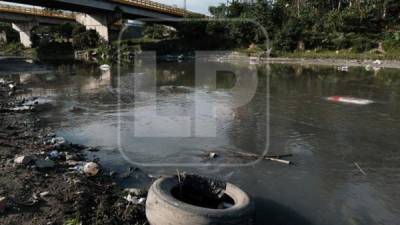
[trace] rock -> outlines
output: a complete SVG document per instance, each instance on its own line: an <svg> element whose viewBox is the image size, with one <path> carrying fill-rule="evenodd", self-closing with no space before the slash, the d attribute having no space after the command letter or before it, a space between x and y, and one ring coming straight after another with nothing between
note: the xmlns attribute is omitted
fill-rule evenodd
<svg viewBox="0 0 400 225"><path fill-rule="evenodd" d="M14 159L14 163L22 165L27 165L31 162L33 161L33 157L31 156L22 156L18 157Z"/></svg>
<svg viewBox="0 0 400 225"><path fill-rule="evenodd" d="M49 169L54 167L55 165L55 163L51 160L46 160L40 159L36 161L35 164L38 169Z"/></svg>
<svg viewBox="0 0 400 225"><path fill-rule="evenodd" d="M97 175L100 169L98 164L93 162L88 162L90 163L85 164L83 171L84 171L85 175L90 177L95 176Z"/></svg>
<svg viewBox="0 0 400 225"><path fill-rule="evenodd" d="M100 150L94 147L90 147L85 150L92 152L96 152L100 151Z"/></svg>
<svg viewBox="0 0 400 225"><path fill-rule="evenodd" d="M6 208L6 202L8 200L4 197L0 196L0 213L4 213L4 212Z"/></svg>

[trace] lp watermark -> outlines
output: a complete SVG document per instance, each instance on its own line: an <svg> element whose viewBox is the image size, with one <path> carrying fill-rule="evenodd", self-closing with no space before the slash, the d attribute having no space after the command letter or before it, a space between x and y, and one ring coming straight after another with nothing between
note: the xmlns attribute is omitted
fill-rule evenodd
<svg viewBox="0 0 400 225"><path fill-rule="evenodd" d="M118 90L118 147L123 157L132 164L145 167L193 167L210 166L210 162L190 159L181 155L192 154L196 151L200 154L206 150L207 143L228 143L220 140L226 140L230 132L226 128L229 124L240 130L240 124L232 125L233 123L256 116L256 113L252 114L252 110L244 110L253 104L253 100L257 95L257 104L263 106L262 114L264 118L262 125L264 134L256 136L262 139L256 141L265 144L257 150L257 155L266 155L269 147L269 80L268 67L259 62L261 55L252 55L230 51L203 51L197 50L184 54L161 53L154 51L135 50L131 71L126 71L127 64L121 61L126 51L120 44L117 82ZM210 23L211 19L184 19L154 20L144 19L143 23L153 23L184 26L188 26L192 23ZM258 27L260 32L265 36L265 49L269 49L267 33L263 27L255 21L242 19L238 20L216 20L213 22L226 23L238 22L248 23ZM261 159L249 162L224 161L212 165L221 167L244 166L255 165ZM120 34L121 38L128 27L125 27ZM246 111L247 116L243 119L242 112ZM241 138L233 136L229 139ZM264 92L259 92L260 86ZM168 149L173 153L166 153ZM243 152L247 149L238 149ZM229 77L221 80L225 76Z"/></svg>

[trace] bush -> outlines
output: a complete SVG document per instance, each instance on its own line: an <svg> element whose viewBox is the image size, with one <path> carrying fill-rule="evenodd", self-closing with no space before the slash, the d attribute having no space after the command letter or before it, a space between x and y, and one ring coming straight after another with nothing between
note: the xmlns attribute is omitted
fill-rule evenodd
<svg viewBox="0 0 400 225"><path fill-rule="evenodd" d="M2 45L2 49L4 53L4 54L9 55L21 55L23 52L25 48L24 47L21 43L17 43L13 42L15 43L10 43L3 46Z"/></svg>
<svg viewBox="0 0 400 225"><path fill-rule="evenodd" d="M76 49L81 50L90 49L98 47L101 43L101 40L99 34L94 30L90 30L80 33L74 35L72 44L75 50Z"/></svg>
<svg viewBox="0 0 400 225"><path fill-rule="evenodd" d="M59 60L72 59L74 56L74 51L71 43L65 42L61 43L57 42L42 40L37 49L37 55L39 59L44 60Z"/></svg>

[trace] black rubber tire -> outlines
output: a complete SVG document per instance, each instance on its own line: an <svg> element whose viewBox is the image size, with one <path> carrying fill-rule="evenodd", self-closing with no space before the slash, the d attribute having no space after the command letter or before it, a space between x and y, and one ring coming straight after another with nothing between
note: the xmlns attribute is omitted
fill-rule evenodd
<svg viewBox="0 0 400 225"><path fill-rule="evenodd" d="M151 187L149 191L146 203L146 217L151 225L254 225L254 204L246 193L234 185L227 183L226 194L233 199L235 203L234 206L227 209L212 209L199 207L185 203L173 197L171 193L171 190L178 185L178 179L175 177L168 177L157 180Z"/></svg>

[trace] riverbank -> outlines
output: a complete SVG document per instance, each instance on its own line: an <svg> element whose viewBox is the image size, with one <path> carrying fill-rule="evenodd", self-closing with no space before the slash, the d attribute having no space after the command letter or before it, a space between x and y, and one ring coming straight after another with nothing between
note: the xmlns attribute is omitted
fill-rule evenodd
<svg viewBox="0 0 400 225"><path fill-rule="evenodd" d="M147 195L145 190L131 189L127 190L120 187L116 182L118 175L111 171L101 170L97 173L91 174L83 167L91 161L86 157L89 151L97 150L86 146L68 143L60 137L56 137L49 128L40 128L41 122L35 115L34 111L40 104L35 99L27 100L18 98L18 94L25 92L24 87L12 82L1 80L0 87L0 109L1 113L0 126L0 224L39 225L47 224L58 225L99 224L147 224L143 202L134 202ZM34 100L32 104L26 103ZM98 161L93 161L99 165ZM141 171L137 169L133 171Z"/></svg>
<svg viewBox="0 0 400 225"><path fill-rule="evenodd" d="M379 68L387 68L400 69L400 60L383 60L377 59L379 60L367 59L362 60L360 59L346 59L324 58L288 58L281 57L277 58L270 58L262 60L265 62L279 64L289 64L312 65L328 66L349 67L365 67L367 70Z"/></svg>

